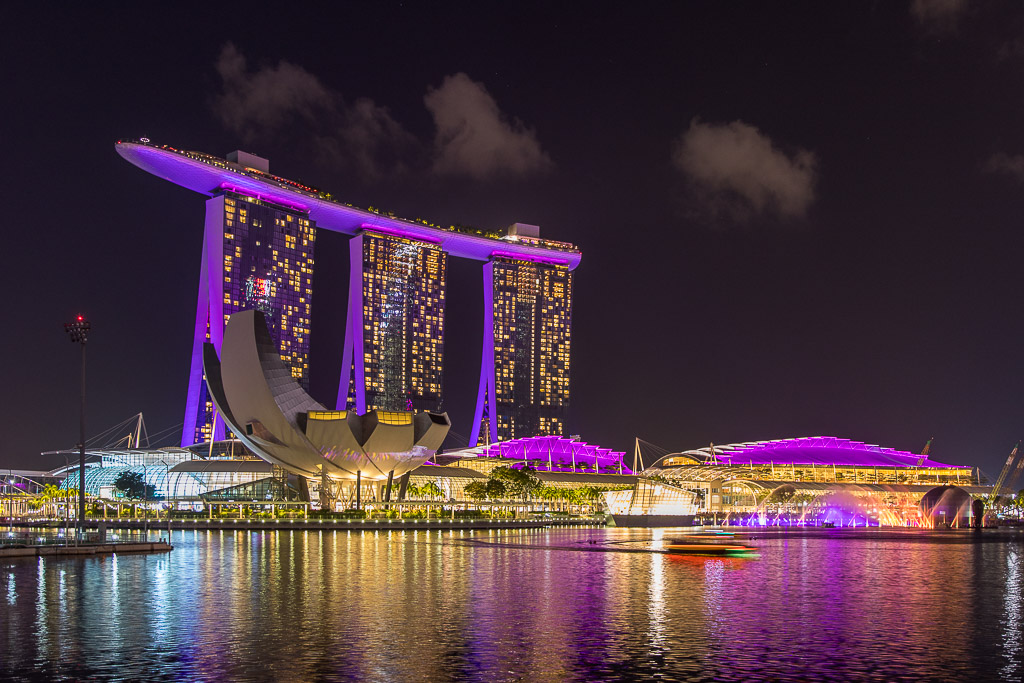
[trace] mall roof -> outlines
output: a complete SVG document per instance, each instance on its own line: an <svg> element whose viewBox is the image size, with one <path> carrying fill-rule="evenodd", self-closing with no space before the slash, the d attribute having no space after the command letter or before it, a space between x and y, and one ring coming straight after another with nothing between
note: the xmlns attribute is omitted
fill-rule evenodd
<svg viewBox="0 0 1024 683"><path fill-rule="evenodd" d="M588 464L595 462L603 468L620 466L624 453L584 442L575 438L552 435L544 435L515 439L453 451L446 452L444 456L457 456L461 458L478 457L493 457L529 461L549 461L563 465L570 463ZM624 473L631 473L631 469L623 465L621 468Z"/></svg>
<svg viewBox="0 0 1024 683"><path fill-rule="evenodd" d="M492 237L467 231L456 231L358 208L335 201L328 194L306 185L202 153L185 151L166 146L155 146L144 140L133 141L118 140L115 149L126 160L145 171L181 186L209 196L225 191L234 192L308 213L317 226L327 230L354 235L368 230L436 244L453 256L483 261L504 257L566 266L571 270L579 266L581 253L572 244L524 237Z"/></svg>
<svg viewBox="0 0 1024 683"><path fill-rule="evenodd" d="M663 467L662 463L670 458L687 457L700 464L737 465L772 465L789 464L822 466L883 467L961 468L970 470L969 466L950 465L932 460L927 456L835 437L818 436L720 445L666 455L654 463L653 467Z"/></svg>

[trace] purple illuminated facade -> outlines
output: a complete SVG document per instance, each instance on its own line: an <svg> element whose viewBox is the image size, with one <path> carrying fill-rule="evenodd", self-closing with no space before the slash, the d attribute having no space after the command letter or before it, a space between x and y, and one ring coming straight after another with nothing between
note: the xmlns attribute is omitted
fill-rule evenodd
<svg viewBox="0 0 1024 683"><path fill-rule="evenodd" d="M116 150L123 158L147 172L212 198L208 205L192 367L182 443L186 445L225 435L223 423L213 424L213 408L203 379L200 349L207 339L218 347L225 319L234 311L252 308L264 311L273 322L275 341L297 380L307 384L314 231L324 229L353 236L349 304L337 408L372 409L437 409L442 399L446 259L448 255L485 262L484 343L480 387L471 438L488 442L537 434L562 434L567 411L572 274L582 256L572 244L540 239L536 232L510 230L507 234L406 220L336 202L328 193L269 173L266 161L239 152L224 159L142 141L117 141ZM266 264L285 255L281 246L262 239L232 237L223 198L245 204L253 217L257 207L269 207L278 215L258 220L301 224L308 232L293 235L307 248L283 262ZM239 254L237 240L248 240Z"/></svg>
<svg viewBox="0 0 1024 683"><path fill-rule="evenodd" d="M224 421L216 417L202 368L202 348L204 342L212 343L219 352L225 323L231 314L244 310L261 310L269 322L274 343L294 378L307 390L309 381L309 337L314 259L315 226L305 213L233 192L224 191L207 201L202 261L190 374L182 439L182 447L212 439L219 440L225 437Z"/></svg>
<svg viewBox="0 0 1024 683"><path fill-rule="evenodd" d="M239 166L213 156L135 141L118 141L116 151L132 164L154 175L207 196L212 196L226 189L306 213L318 228L355 236L370 226L407 237L435 243L452 256L486 262L495 254L506 254L520 259L557 260L573 270L580 264L581 254L573 245L559 242L510 236L500 236L482 231L465 231L397 218L350 206L333 200L328 193L253 169Z"/></svg>
<svg viewBox="0 0 1024 683"><path fill-rule="evenodd" d="M484 457L523 461L512 466L517 467L528 465L540 471L610 473L623 474L634 474L623 462L624 453L560 436L549 435L524 438L495 443L455 452L449 454L463 458Z"/></svg>
<svg viewBox="0 0 1024 683"><path fill-rule="evenodd" d="M692 464L709 464L753 467L786 464L832 467L879 468L934 468L971 470L971 467L950 465L932 460L925 456L836 437L818 436L722 445L666 455L657 462L654 467L683 464L687 459Z"/></svg>

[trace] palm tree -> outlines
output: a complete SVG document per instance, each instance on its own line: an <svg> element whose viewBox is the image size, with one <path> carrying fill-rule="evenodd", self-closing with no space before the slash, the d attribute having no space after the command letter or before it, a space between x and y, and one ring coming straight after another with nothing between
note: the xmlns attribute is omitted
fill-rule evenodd
<svg viewBox="0 0 1024 683"><path fill-rule="evenodd" d="M443 492L436 482L430 481L421 488L421 492L433 499L436 497L439 498L443 497Z"/></svg>
<svg viewBox="0 0 1024 683"><path fill-rule="evenodd" d="M55 502L61 495L61 489L53 484L46 484L43 488L37 495L37 499L42 506L45 515L52 516L56 516Z"/></svg>

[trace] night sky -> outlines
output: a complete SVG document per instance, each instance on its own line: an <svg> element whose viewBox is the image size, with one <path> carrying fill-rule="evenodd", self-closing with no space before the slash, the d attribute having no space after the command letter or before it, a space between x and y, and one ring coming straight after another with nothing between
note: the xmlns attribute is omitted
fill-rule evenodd
<svg viewBox="0 0 1024 683"><path fill-rule="evenodd" d="M79 357L61 326L81 311L94 323L88 349L90 436L142 411L151 434L170 429L165 446L177 440L183 415L201 251L204 197L145 173L116 155L115 140L134 137L222 156L238 148L269 158L272 172L319 187L356 206L375 206L406 217L500 229L515 221L541 225L541 236L576 243L584 254L575 282L570 431L589 442L629 451L635 435L670 451L748 440L828 434L917 452L934 435L933 458L980 466L993 480L1014 443L1024 435L1021 294L1024 197L1024 13L1021 3L943 2L646 3L599 13L571 3L368 3L336 6L175 4L173 11L124 3L0 3L0 146L6 335L2 336L3 423L0 467L52 467L37 454L77 443ZM468 436L480 367L482 264L451 259L445 400L456 434ZM346 237L319 231L312 327L312 394L325 403L334 401L341 359L347 282Z"/></svg>

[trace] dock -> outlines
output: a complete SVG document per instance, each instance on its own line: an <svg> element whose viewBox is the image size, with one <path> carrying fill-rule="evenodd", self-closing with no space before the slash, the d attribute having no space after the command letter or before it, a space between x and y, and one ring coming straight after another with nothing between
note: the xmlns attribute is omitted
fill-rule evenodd
<svg viewBox="0 0 1024 683"><path fill-rule="evenodd" d="M77 545L61 545L49 544L41 545L19 544L0 546L0 558L23 557L48 557L89 556L102 554L167 552L173 550L173 546L166 540L149 542L135 542L85 543Z"/></svg>

